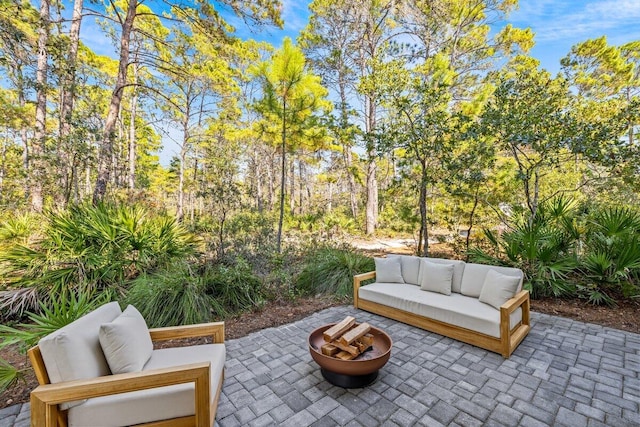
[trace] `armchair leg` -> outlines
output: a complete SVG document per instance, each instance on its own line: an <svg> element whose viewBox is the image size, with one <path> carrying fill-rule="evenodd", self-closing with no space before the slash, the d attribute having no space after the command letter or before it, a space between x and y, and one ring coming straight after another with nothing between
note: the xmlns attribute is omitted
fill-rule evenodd
<svg viewBox="0 0 640 427"><path fill-rule="evenodd" d="M31 403L31 425L35 426L58 427L61 415L58 411L58 405L48 405L32 393L30 401ZM66 423L62 424L66 427Z"/></svg>

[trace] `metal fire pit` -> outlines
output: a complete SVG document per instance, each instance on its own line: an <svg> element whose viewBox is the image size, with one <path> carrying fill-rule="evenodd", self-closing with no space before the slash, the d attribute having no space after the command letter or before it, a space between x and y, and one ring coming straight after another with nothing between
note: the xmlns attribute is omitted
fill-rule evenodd
<svg viewBox="0 0 640 427"><path fill-rule="evenodd" d="M308 341L310 354L316 363L320 366L323 377L332 384L346 388L361 388L373 383L377 377L379 371L388 361L391 353L392 341L388 334L373 326L369 332L374 338L373 347L352 360L343 360L322 354L321 346L325 344L323 333L336 323L320 326L310 334Z"/></svg>

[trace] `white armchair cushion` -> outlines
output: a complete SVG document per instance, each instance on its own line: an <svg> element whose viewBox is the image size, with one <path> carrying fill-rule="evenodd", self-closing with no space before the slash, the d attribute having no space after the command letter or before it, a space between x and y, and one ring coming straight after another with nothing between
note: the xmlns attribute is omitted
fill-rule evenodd
<svg viewBox="0 0 640 427"><path fill-rule="evenodd" d="M93 398L88 399L84 404L72 408L68 414L69 427L101 427L126 426L165 420L178 417L190 416L195 413L194 387L193 383L183 384ZM142 370L146 371L202 362L210 362L210 386L211 390L210 399L214 401L218 387L222 379L226 353L224 344L207 344L187 347L179 347L154 350L151 357Z"/></svg>
<svg viewBox="0 0 640 427"><path fill-rule="evenodd" d="M100 345L98 334L101 324L112 321L122 313L118 302L113 302L104 305L43 338L38 343L51 384L68 381L93 378L110 374L110 370ZM77 401L60 404L63 411L84 401Z"/></svg>
<svg viewBox="0 0 640 427"><path fill-rule="evenodd" d="M374 258L376 269L376 281L384 283L404 283L401 267L401 261L399 257L392 257L390 258Z"/></svg>
<svg viewBox="0 0 640 427"><path fill-rule="evenodd" d="M438 264L430 262L422 258L420 267L421 269L421 281L420 285L422 290L436 292L445 295L451 295L452 283L454 268L454 264Z"/></svg>
<svg viewBox="0 0 640 427"><path fill-rule="evenodd" d="M520 277L504 275L492 269L488 271L483 284L481 292L479 297L479 301L490 305L499 310L501 306L515 295L520 283Z"/></svg>
<svg viewBox="0 0 640 427"><path fill-rule="evenodd" d="M137 309L130 304L122 314L111 322L100 325L99 338L101 346L112 373L116 374L141 371L153 353L153 345L146 322Z"/></svg>

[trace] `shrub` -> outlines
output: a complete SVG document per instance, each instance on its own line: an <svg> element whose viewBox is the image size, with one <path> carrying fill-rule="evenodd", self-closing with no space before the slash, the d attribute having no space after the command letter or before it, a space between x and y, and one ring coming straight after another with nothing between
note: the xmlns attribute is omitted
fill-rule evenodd
<svg viewBox="0 0 640 427"><path fill-rule="evenodd" d="M136 278L128 292L125 301L135 306L146 320L150 327L159 327L201 323L209 321L214 313L221 317L226 313L221 303L207 293L207 284L204 276L193 271L192 267L185 262L183 262L161 271L150 274L143 274Z"/></svg>
<svg viewBox="0 0 640 427"><path fill-rule="evenodd" d="M536 217L521 216L516 219L509 230L498 235L489 230L483 230L491 250L474 247L469 252L471 261L521 268L525 276L525 286L531 291L532 297L573 295L576 289L568 277L577 265L575 250L575 242L579 234L574 223L575 210L570 200L559 198L540 205Z"/></svg>
<svg viewBox="0 0 640 427"><path fill-rule="evenodd" d="M350 248L340 248L324 247L313 251L308 254L301 273L296 278L296 288L305 294L311 294L318 293L336 295L342 298L351 297L353 290L353 275L375 270L374 260Z"/></svg>
<svg viewBox="0 0 640 427"><path fill-rule="evenodd" d="M225 310L236 312L261 306L264 302L262 291L262 281L255 275L247 262L244 259L240 258L229 264L220 263L211 267L206 267L204 272L206 284L206 290L217 302L223 306Z"/></svg>
<svg viewBox="0 0 640 427"><path fill-rule="evenodd" d="M65 293L50 301L48 305L41 304L41 314L29 313L29 323L21 324L15 328L0 324L0 349L13 345L17 346L20 351L24 353L42 338L79 318L106 302L106 298L97 298L84 294ZM23 371L17 369L4 360L0 359L0 391L10 387L23 377Z"/></svg>
<svg viewBox="0 0 640 427"><path fill-rule="evenodd" d="M594 304L601 304L614 305L615 301L612 294L622 294L627 297L638 295L640 289L635 281L640 268L640 214L627 208L615 207L605 207L595 211L587 222L583 242L584 250L579 259L580 265L578 269L582 283L578 285L579 296Z"/></svg>
<svg viewBox="0 0 640 427"><path fill-rule="evenodd" d="M10 289L36 288L40 296L59 295L71 289L84 293L100 293L120 289L143 271L150 271L169 264L176 259L181 259L196 254L197 240L172 219L165 217L149 218L146 212L138 207L104 205L86 205L75 206L64 212L50 212L45 215L46 222L43 227L42 236L32 242L16 242L0 249L0 259ZM22 310L25 304L16 304L15 295L11 294L6 298L13 298L12 305ZM21 315L14 311L3 315ZM34 296L25 292L24 296Z"/></svg>

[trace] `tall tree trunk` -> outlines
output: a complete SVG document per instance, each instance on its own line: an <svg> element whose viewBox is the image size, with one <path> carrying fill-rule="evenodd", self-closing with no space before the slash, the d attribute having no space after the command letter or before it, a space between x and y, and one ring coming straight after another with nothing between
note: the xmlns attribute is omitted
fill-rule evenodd
<svg viewBox="0 0 640 427"><path fill-rule="evenodd" d="M284 215L285 195L286 166L286 97L283 97L283 108L282 131L282 149L281 180L280 203L279 221L277 235L277 252L281 253L282 232Z"/></svg>
<svg viewBox="0 0 640 427"><path fill-rule="evenodd" d="M133 91L131 95L130 112L129 137L128 158L128 187L132 192L135 188L136 156L137 151L136 128L137 106L137 97L138 93L136 84L138 80L138 64L134 60L133 71ZM137 52L136 54L136 60L137 58Z"/></svg>
<svg viewBox="0 0 640 427"><path fill-rule="evenodd" d="M25 176L27 177L23 184L24 186L25 194L29 194L30 190L30 184L28 179L30 174L29 170L30 166L30 156L28 132L27 125L22 123L20 131L20 136L22 143L23 147L22 156L22 164ZM26 104L24 93L24 87L22 83L23 81L21 68L18 72L20 76L19 78L20 84L18 88L18 102L21 109L24 109Z"/></svg>
<svg viewBox="0 0 640 427"><path fill-rule="evenodd" d="M295 196L296 191L295 178L295 162L292 156L290 161L289 176L290 179L289 184L290 193L289 204L289 208L291 215L295 215L295 202L296 194Z"/></svg>
<svg viewBox="0 0 640 427"><path fill-rule="evenodd" d="M357 217L357 201L355 177L352 170L352 160L351 141L347 140L341 132L341 143L343 150L342 154L348 185L350 196L350 205L352 216L355 220ZM346 90L346 83L342 71L339 80L339 91L341 103L341 113L340 120L341 130L345 130L349 127L348 110L348 102Z"/></svg>
<svg viewBox="0 0 640 427"><path fill-rule="evenodd" d="M469 217L469 225L466 231L467 235L466 236L465 246L467 255L466 256L466 262L470 261L469 260L470 241L472 229L473 229L476 210L479 203L479 194L480 186L478 185L475 190L474 197L474 203L471 211Z"/></svg>
<svg viewBox="0 0 640 427"><path fill-rule="evenodd" d="M2 143L0 155L0 203L2 203L4 190L5 164L6 166L6 148L8 144L8 138L5 138Z"/></svg>
<svg viewBox="0 0 640 427"><path fill-rule="evenodd" d="M255 176L256 196L256 200L258 212L261 213L263 212L264 206L262 182L262 164L256 153L254 153L255 158L254 160L255 164L254 171Z"/></svg>
<svg viewBox="0 0 640 427"><path fill-rule="evenodd" d="M182 222L184 215L184 189L185 167L187 153L190 136L189 129L189 119L188 103L187 105L187 111L184 116L183 124L183 142L180 153L179 179L178 188L178 194L176 218L178 222Z"/></svg>
<svg viewBox="0 0 640 427"><path fill-rule="evenodd" d="M31 184L30 188L31 196L31 209L37 212L42 212L43 208L43 183L45 176L44 155L46 136L46 108L47 98L46 94L47 88L48 55L47 46L49 34L50 16L50 4L49 0L41 0L40 7L40 24L38 32L38 53L36 75L36 81L37 97L35 119L36 120L34 138L31 148Z"/></svg>
<svg viewBox="0 0 640 427"><path fill-rule="evenodd" d="M60 144L61 161L63 165L61 173L61 186L64 191L64 206L68 203L72 190L78 184L73 181L77 179L75 171L75 156L72 151L72 145L69 140L71 129L71 120L74 106L77 57L79 45L79 38L82 16L83 0L75 0L74 2L69 37L70 42L66 65L67 69L63 72L60 90L61 105L60 110L59 136Z"/></svg>
<svg viewBox="0 0 640 427"><path fill-rule="evenodd" d="M269 161L267 169L267 174L268 196L268 210L271 211L274 209L275 201L275 171L276 165L275 167L276 162L274 153L270 153L269 157Z"/></svg>
<svg viewBox="0 0 640 427"><path fill-rule="evenodd" d="M374 99L368 95L366 98L367 109L366 128L366 132L369 137L367 144L367 150L368 162L366 176L366 210L365 231L367 235L374 234L377 225L378 213L378 193L377 170L375 142L372 139L376 124L376 107Z"/></svg>
<svg viewBox="0 0 640 427"><path fill-rule="evenodd" d="M634 140L635 122L634 124L633 116L629 115L628 126L628 130L629 136L628 134L629 147L633 147L634 145ZM627 87L626 92L626 94L628 105L631 105L632 101L631 87Z"/></svg>
<svg viewBox="0 0 640 427"><path fill-rule="evenodd" d="M421 159L420 163L421 167L421 178L419 194L420 225L420 229L417 252L419 256L428 256L428 232L427 209L427 163L426 159Z"/></svg>
<svg viewBox="0 0 640 427"><path fill-rule="evenodd" d="M126 82L130 40L136 14L137 0L130 0L125 19L122 23L122 31L120 43L120 51L118 72L115 88L113 92L105 124L103 135L99 146L98 161L98 173L93 195L93 203L96 204L100 202L104 199L109 181L112 167L111 161L115 128Z"/></svg>

